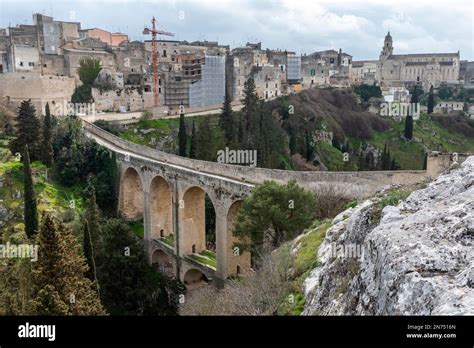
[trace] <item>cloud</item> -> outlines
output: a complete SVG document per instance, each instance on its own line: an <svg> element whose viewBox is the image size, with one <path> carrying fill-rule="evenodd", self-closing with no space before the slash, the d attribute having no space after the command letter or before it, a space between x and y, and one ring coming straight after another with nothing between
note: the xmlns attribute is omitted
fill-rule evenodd
<svg viewBox="0 0 474 348"><path fill-rule="evenodd" d="M31 22L31 13L38 12L48 14L52 11L55 18L69 21L71 10L75 15L75 19L81 22L82 27L100 27L108 30L125 32L135 39L144 40L142 33L144 25L149 25L153 14L157 17L160 28L174 32L178 40L216 40L234 47L252 40L261 41L264 47L286 49L308 54L316 50L341 48L358 59L376 59L380 52L386 32L390 28L394 41L395 53L454 52L460 50L462 59L474 60L473 38L474 24L474 3L470 0L451 1L448 6L429 0L388 0L384 1L374 0L246 0L74 0L67 1L49 0L1 0L0 5L0 27L10 24Z"/></svg>

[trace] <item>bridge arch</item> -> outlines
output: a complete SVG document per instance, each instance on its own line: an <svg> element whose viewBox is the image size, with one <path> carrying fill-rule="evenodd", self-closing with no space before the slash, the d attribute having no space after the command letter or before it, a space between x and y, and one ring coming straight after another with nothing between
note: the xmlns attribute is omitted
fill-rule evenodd
<svg viewBox="0 0 474 348"><path fill-rule="evenodd" d="M193 268L191 268L186 272L184 276L183 281L186 286L188 290L190 290L201 287L207 285L209 281L205 274L200 271L200 270Z"/></svg>
<svg viewBox="0 0 474 348"><path fill-rule="evenodd" d="M230 206L227 212L226 220L227 230L227 275L239 275L246 274L250 271L251 263L251 254L247 251L243 251L239 248L235 246L235 243L238 243L240 239L233 234L234 227L237 217L239 211L243 203L242 199L233 202Z"/></svg>
<svg viewBox="0 0 474 348"><path fill-rule="evenodd" d="M211 197L207 194L205 190L197 186L191 186L185 190L179 203L180 208L182 211L180 220L180 224L182 233L180 233L180 245L181 253L185 255L200 253L208 248L209 248L209 236L206 238L206 202L208 206L207 209L215 219L215 206ZM214 237L212 242L215 242L215 223L210 225ZM209 215L208 218L207 222L209 222Z"/></svg>
<svg viewBox="0 0 474 348"><path fill-rule="evenodd" d="M128 220L135 220L143 218L144 210L144 196L142 180L137 170L132 167L128 167L123 173L120 180L120 192L119 209Z"/></svg>
<svg viewBox="0 0 474 348"><path fill-rule="evenodd" d="M173 225L173 208L171 187L167 181L161 176L155 176L150 185L150 205L151 231L151 239L159 239L174 234Z"/></svg>

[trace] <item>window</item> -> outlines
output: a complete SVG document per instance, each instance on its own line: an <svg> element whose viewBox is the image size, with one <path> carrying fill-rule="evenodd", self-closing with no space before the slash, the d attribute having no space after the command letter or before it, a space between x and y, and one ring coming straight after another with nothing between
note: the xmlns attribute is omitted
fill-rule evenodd
<svg viewBox="0 0 474 348"><path fill-rule="evenodd" d="M19 62L19 66L23 66L24 65L23 62Z"/></svg>
<svg viewBox="0 0 474 348"><path fill-rule="evenodd" d="M164 231L162 228L160 231L160 237L163 238L164 236Z"/></svg>
<svg viewBox="0 0 474 348"><path fill-rule="evenodd" d="M194 243L192 246L192 252L193 254L196 253L196 246Z"/></svg>
<svg viewBox="0 0 474 348"><path fill-rule="evenodd" d="M334 58L330 58L330 63L333 64L334 64L335 60Z"/></svg>
<svg viewBox="0 0 474 348"><path fill-rule="evenodd" d="M166 50L163 50L163 57L167 57L167 55Z"/></svg>

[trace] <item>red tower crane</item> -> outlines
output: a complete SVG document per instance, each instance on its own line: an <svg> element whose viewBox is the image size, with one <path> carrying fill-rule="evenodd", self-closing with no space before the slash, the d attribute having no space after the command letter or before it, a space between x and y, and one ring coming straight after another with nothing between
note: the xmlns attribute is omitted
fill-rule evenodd
<svg viewBox="0 0 474 348"><path fill-rule="evenodd" d="M174 33L157 30L156 25L156 20L154 16L152 19L152 29L145 27L143 34L152 34L152 63L153 75L154 97L154 105L155 107L159 106L159 94L158 85L159 77L158 64L158 60L157 37L159 35L174 36Z"/></svg>

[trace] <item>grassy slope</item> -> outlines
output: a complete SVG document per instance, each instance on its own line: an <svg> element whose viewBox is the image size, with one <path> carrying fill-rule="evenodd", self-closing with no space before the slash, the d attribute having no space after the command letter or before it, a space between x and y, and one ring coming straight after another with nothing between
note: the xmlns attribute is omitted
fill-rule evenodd
<svg viewBox="0 0 474 348"><path fill-rule="evenodd" d="M43 211L52 210L58 217L74 226L78 225L80 217L84 208L82 196L79 188L75 187L63 187L51 180L51 177L45 178L46 167L39 161L32 162L32 169L34 173L35 192L38 200L38 209L40 216ZM2 227L1 231L14 226L18 228L22 228L23 224L21 217L23 213L23 197L17 198L11 196L11 192L15 193L19 191L23 194L23 166L11 154L7 148L8 142L6 138L0 139L0 152L6 156L0 157L0 174L4 179L4 185L0 189L0 199L4 201L0 205L11 211L15 211L15 218L7 222L6 226ZM73 199L75 208L71 210L70 205Z"/></svg>
<svg viewBox="0 0 474 348"><path fill-rule="evenodd" d="M430 119L427 115L422 115L419 120L414 121L414 140L408 143L399 137L403 134L404 126L404 121L398 122L390 120L391 128L388 132L375 132L373 139L366 141L356 138L350 138L350 143L352 148L358 148L361 143L369 143L382 150L383 150L386 141L388 143L391 154L400 164L402 169L422 169L425 151L425 149L440 151L459 152L474 152L474 139L468 138L462 134L449 131Z"/></svg>
<svg viewBox="0 0 474 348"><path fill-rule="evenodd" d="M317 221L296 241L291 241L281 246L275 253L275 257L286 257L292 248L297 251L291 256L293 261L293 270L291 279L289 279L290 283L290 291L281 304L278 311L278 315L300 315L304 308L305 301L302 284L308 275L314 268L318 266L318 258L317 251L320 245L323 241L327 230L330 226L332 220L325 220L321 222Z"/></svg>
<svg viewBox="0 0 474 348"><path fill-rule="evenodd" d="M151 144L151 139L154 138L158 140L178 132L179 124L179 118L174 118L172 119L164 119L142 120L134 124L129 125L119 134L122 138L135 143L148 146L154 148L155 146ZM209 117L211 127L215 138L221 138L221 132L218 126L218 115L210 115L208 116L198 116L186 118L186 125L188 133L190 134L193 120L194 120L196 129L205 117ZM145 130L152 129L152 131L146 134L139 132L135 133L133 129L143 129Z"/></svg>
<svg viewBox="0 0 474 348"><path fill-rule="evenodd" d="M424 158L425 150L431 150L455 152L474 152L474 139L466 137L462 134L450 131L431 119L426 115L422 115L419 120L414 121L414 141L406 142L399 137L403 134L404 126L404 121L397 122L389 118L390 128L387 132L374 132L373 139L367 140L356 138L349 138L350 149L358 149L361 144L369 143L382 151L387 141L391 154L401 166L402 169L422 169ZM129 125L121 134L121 138L140 144L154 147L150 142L153 137L159 140L177 134L179 119L160 119L158 120L141 120L138 124ZM344 162L342 152L329 144L320 141L316 146L316 151L320 156L325 165L332 171L357 171L357 159L350 156L348 162ZM218 125L218 115L187 118L188 132L191 127L191 120L195 120L196 127L203 121L204 117L209 117L215 140L217 146L222 135ZM134 128L143 129L154 129L149 134L134 133ZM292 169L291 164L287 162L287 169ZM280 159L285 160L286 158L283 154ZM175 137L171 137L171 141L176 141Z"/></svg>

